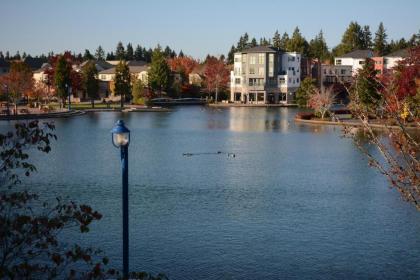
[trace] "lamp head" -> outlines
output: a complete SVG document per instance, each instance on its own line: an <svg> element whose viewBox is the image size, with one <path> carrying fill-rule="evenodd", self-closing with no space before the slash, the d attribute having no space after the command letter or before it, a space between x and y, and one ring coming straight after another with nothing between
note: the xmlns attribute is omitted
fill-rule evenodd
<svg viewBox="0 0 420 280"><path fill-rule="evenodd" d="M128 146L130 141L130 131L125 125L123 120L118 120L116 124L112 130L111 129L112 137L112 142L114 146L118 148L121 147Z"/></svg>

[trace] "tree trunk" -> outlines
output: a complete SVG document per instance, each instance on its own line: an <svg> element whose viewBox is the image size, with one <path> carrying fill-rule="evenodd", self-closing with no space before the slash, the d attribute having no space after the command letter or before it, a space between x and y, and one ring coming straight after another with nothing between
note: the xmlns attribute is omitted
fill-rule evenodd
<svg viewBox="0 0 420 280"><path fill-rule="evenodd" d="M94 99L91 99L91 105L93 109L94 107Z"/></svg>
<svg viewBox="0 0 420 280"><path fill-rule="evenodd" d="M120 98L121 103L120 106L122 110L124 106L124 104L123 95L121 93L121 100Z"/></svg>
<svg viewBox="0 0 420 280"><path fill-rule="evenodd" d="M215 96L215 103L219 102L218 101L218 87L216 87Z"/></svg>

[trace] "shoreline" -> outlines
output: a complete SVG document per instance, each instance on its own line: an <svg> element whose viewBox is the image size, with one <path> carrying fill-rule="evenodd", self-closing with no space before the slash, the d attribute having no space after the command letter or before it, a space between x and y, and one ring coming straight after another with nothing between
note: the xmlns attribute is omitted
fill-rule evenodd
<svg viewBox="0 0 420 280"><path fill-rule="evenodd" d="M361 122L353 121L344 121L336 122L332 121L314 120L306 120L302 119L294 118L295 123L299 123L311 125L327 125L342 126L363 127L363 125ZM392 125L387 125L370 123L371 128L382 129L402 129L398 126ZM405 128L408 130L419 130L419 128L418 127L414 127L406 126Z"/></svg>
<svg viewBox="0 0 420 280"><path fill-rule="evenodd" d="M251 104L233 103L210 103L206 105L210 107L290 107L294 108L297 107L297 104Z"/></svg>

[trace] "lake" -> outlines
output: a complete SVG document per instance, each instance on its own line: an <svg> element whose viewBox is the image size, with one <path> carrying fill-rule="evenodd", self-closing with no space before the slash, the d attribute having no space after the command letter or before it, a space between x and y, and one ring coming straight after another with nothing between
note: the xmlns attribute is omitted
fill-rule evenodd
<svg viewBox="0 0 420 280"><path fill-rule="evenodd" d="M130 270L162 272L172 279L352 279L420 279L420 213L400 198L398 192L389 188L387 181L375 170L368 167L367 161L350 140L341 138L342 133L339 127L311 126L294 123L293 119L298 109L284 108L234 108L180 107L169 113L92 113L72 118L55 120L58 139L49 155L34 153L33 160L39 171L24 183L46 199L52 199L56 196L66 196L90 205L104 215L101 221L93 225L88 235L66 234L68 240L102 248L110 258L112 266L121 267L122 258L121 173L119 150L112 146L110 131L118 119L123 119L131 132L129 153L130 223ZM8 123L3 122L0 129L7 129ZM234 153L235 157L229 156L224 153Z"/></svg>

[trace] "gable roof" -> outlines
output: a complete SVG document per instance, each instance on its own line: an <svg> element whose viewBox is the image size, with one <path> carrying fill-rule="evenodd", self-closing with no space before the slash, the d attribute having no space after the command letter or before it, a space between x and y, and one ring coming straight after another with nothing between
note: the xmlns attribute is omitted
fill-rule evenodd
<svg viewBox="0 0 420 280"><path fill-rule="evenodd" d="M130 73L140 73L144 71L148 71L150 67L149 65L144 65L142 66L129 66L129 69ZM98 74L115 74L116 68L117 67L113 67L99 72Z"/></svg>
<svg viewBox="0 0 420 280"><path fill-rule="evenodd" d="M407 51L410 49L403 49L396 51L385 56L386 57L400 57L404 58L409 56L409 52Z"/></svg>
<svg viewBox="0 0 420 280"><path fill-rule="evenodd" d="M279 51L275 48L271 46L255 46L257 47L252 47L244 50L239 53L275 53Z"/></svg>
<svg viewBox="0 0 420 280"><path fill-rule="evenodd" d="M336 57L339 58L356 58L363 59L370 58L374 56L373 51L369 50L354 50L354 51L347 53L341 56Z"/></svg>
<svg viewBox="0 0 420 280"><path fill-rule="evenodd" d="M115 66L105 61L101 60L92 60L95 64L97 71L102 71L113 67ZM81 65L80 63L80 68L82 68L90 61L88 60L86 61L84 61Z"/></svg>
<svg viewBox="0 0 420 280"><path fill-rule="evenodd" d="M22 61L25 63L33 70L40 69L43 64L43 63L47 62L46 58L37 58L39 57L34 58L30 56L28 56Z"/></svg>

